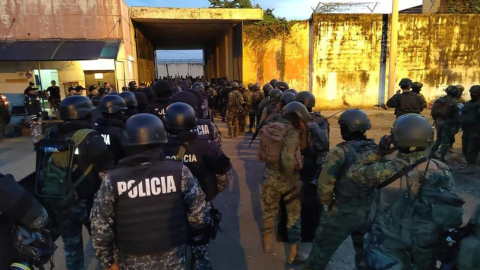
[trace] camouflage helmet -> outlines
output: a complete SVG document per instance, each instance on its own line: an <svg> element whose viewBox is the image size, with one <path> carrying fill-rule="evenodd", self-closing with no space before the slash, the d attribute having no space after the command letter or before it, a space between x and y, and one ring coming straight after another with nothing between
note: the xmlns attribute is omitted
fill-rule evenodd
<svg viewBox="0 0 480 270"><path fill-rule="evenodd" d="M306 107L301 103L300 102L292 101L283 107L281 111L282 112L282 116L284 116L290 113L294 113L305 123L311 120L312 118Z"/></svg>
<svg viewBox="0 0 480 270"><path fill-rule="evenodd" d="M424 85L420 82L413 82L411 86L413 90L414 89L421 89L423 86Z"/></svg>
<svg viewBox="0 0 480 270"><path fill-rule="evenodd" d="M315 107L315 98L313 94L307 91L303 91L296 94L294 101L297 101L303 103L307 108L311 108Z"/></svg>
<svg viewBox="0 0 480 270"><path fill-rule="evenodd" d="M289 90L285 90L284 93L292 93L296 95L297 93L298 92L294 89L287 89Z"/></svg>
<svg viewBox="0 0 480 270"><path fill-rule="evenodd" d="M445 90L445 92L449 95L457 95L458 93L458 88L454 85L449 85Z"/></svg>
<svg viewBox="0 0 480 270"><path fill-rule="evenodd" d="M406 148L414 147L425 148L429 147L432 143L434 136L434 131L432 126L428 120L424 116L417 114L406 114L399 117L394 123L391 129L392 140L395 147L408 147Z"/></svg>
<svg viewBox="0 0 480 270"><path fill-rule="evenodd" d="M471 87L469 91L471 94L480 94L480 85L475 85Z"/></svg>
<svg viewBox="0 0 480 270"><path fill-rule="evenodd" d="M246 90L246 88L244 84L242 83L239 84L239 89L244 90Z"/></svg>
<svg viewBox="0 0 480 270"><path fill-rule="evenodd" d="M253 89L254 84L253 83L249 83L248 85L248 89L250 90L254 90Z"/></svg>
<svg viewBox="0 0 480 270"><path fill-rule="evenodd" d="M456 85L457 88L460 93L463 93L465 89L463 85Z"/></svg>
<svg viewBox="0 0 480 270"><path fill-rule="evenodd" d="M284 104L288 104L294 100L295 96L295 94L290 92L285 92L281 95L280 100L281 101L285 102L284 103Z"/></svg>
<svg viewBox="0 0 480 270"><path fill-rule="evenodd" d="M274 89L269 92L270 102L276 102L280 101L280 98L282 94L282 91L278 89Z"/></svg>
<svg viewBox="0 0 480 270"><path fill-rule="evenodd" d="M239 83L237 82L232 82L231 85L232 88L235 89L239 89Z"/></svg>
<svg viewBox="0 0 480 270"><path fill-rule="evenodd" d="M402 87L410 87L412 84L412 80L408 78L404 78L399 82L399 86Z"/></svg>
<svg viewBox="0 0 480 270"><path fill-rule="evenodd" d="M274 88L275 88L276 84L278 81L277 79L273 79L268 83Z"/></svg>
<svg viewBox="0 0 480 270"><path fill-rule="evenodd" d="M260 86L257 82L257 84L255 84L252 86L252 90L255 91L259 91L260 90Z"/></svg>
<svg viewBox="0 0 480 270"><path fill-rule="evenodd" d="M289 85L286 82L280 81L276 83L275 88L284 91L289 89Z"/></svg>
<svg viewBox="0 0 480 270"><path fill-rule="evenodd" d="M368 116L363 110L357 109L348 109L340 115L339 120L338 118L338 123L340 126L344 125L348 130L348 134L350 134L354 132L364 132L371 129L371 122Z"/></svg>

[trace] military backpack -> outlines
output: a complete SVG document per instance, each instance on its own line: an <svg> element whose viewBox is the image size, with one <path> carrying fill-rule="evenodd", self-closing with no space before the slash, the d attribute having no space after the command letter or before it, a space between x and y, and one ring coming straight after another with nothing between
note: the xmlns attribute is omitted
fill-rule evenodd
<svg viewBox="0 0 480 270"><path fill-rule="evenodd" d="M423 101L421 99L417 94L410 92L406 93L401 94L400 102L400 106L403 111L407 113L420 113L424 107Z"/></svg>
<svg viewBox="0 0 480 270"><path fill-rule="evenodd" d="M453 116L453 105L455 101L455 98L449 96L445 96L436 100L433 105L432 108L431 114L434 120L435 119L440 118L445 119L449 118Z"/></svg>

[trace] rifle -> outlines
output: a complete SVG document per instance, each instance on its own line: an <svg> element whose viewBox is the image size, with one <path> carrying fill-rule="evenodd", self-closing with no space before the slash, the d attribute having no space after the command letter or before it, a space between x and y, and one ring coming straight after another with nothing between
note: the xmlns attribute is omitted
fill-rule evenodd
<svg viewBox="0 0 480 270"><path fill-rule="evenodd" d="M259 132L264 125L264 122L260 123L257 127L255 132L250 142L249 147L250 147L253 142L258 135Z"/></svg>

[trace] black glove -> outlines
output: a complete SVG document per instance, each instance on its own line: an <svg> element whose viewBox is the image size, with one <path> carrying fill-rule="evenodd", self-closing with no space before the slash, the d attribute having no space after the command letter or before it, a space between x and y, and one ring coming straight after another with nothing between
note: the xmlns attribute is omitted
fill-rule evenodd
<svg viewBox="0 0 480 270"><path fill-rule="evenodd" d="M392 143L392 139L390 135L384 135L380 140L378 149L376 152L379 156L383 156L382 157L390 154L397 150L396 149L395 147L391 147Z"/></svg>

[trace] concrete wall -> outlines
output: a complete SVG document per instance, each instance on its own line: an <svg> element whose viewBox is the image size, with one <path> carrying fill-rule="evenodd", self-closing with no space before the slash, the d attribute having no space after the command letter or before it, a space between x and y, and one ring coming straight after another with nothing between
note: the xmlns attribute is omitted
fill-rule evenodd
<svg viewBox="0 0 480 270"><path fill-rule="evenodd" d="M265 26L250 25L244 26L243 39L243 81L246 83L261 83L262 85L274 78L284 80L288 82L291 88L299 90L309 90L309 35L310 29L308 21L293 23L287 32L283 32L279 29L280 34L274 34L274 29L272 30Z"/></svg>
<svg viewBox="0 0 480 270"><path fill-rule="evenodd" d="M167 64L163 63L158 63L157 66L158 72L158 76L160 77L167 76L167 67L166 67L168 64L168 73L170 76L174 76L179 74L181 76L185 76L188 74L193 77L202 76L204 75L204 68L203 64L199 64L195 63L196 64L188 63L171 63Z"/></svg>

